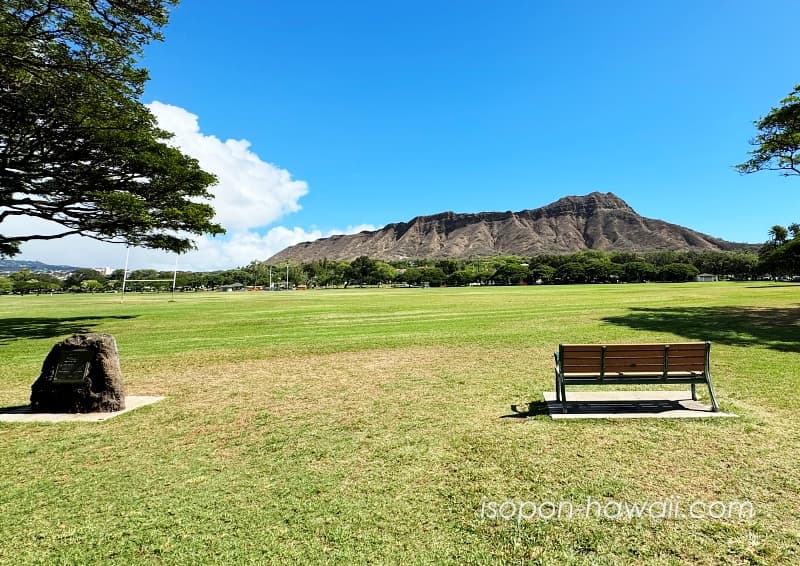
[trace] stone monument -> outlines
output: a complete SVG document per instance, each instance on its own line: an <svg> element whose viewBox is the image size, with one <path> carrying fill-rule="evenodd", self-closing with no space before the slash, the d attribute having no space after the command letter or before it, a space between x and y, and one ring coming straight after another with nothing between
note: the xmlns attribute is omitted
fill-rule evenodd
<svg viewBox="0 0 800 566"><path fill-rule="evenodd" d="M43 364L40 376L31 386L31 410L35 412L68 413L112 412L125 409L125 394L116 341L112 335L88 333L74 335L53 346Z"/></svg>

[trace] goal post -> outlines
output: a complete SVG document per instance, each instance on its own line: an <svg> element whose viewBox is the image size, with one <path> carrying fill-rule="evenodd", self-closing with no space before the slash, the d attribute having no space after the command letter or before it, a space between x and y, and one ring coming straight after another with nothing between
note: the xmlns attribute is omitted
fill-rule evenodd
<svg viewBox="0 0 800 566"><path fill-rule="evenodd" d="M130 248L129 245L126 249L126 254L125 265L123 273L122 292L121 300L124 300L127 284L133 282L171 282L171 293L173 300L176 286L178 261L180 255L176 254L172 279L132 279L128 277L129 271Z"/></svg>

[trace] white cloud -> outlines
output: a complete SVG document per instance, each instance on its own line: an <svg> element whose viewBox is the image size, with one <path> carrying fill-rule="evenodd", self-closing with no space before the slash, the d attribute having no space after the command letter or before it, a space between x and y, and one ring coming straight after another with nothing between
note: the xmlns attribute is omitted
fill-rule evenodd
<svg viewBox="0 0 800 566"><path fill-rule="evenodd" d="M179 269L196 271L232 268L268 258L290 245L336 234L344 234L376 229L370 225L351 226L343 230L331 230L324 233L317 229L306 230L300 227L275 226L265 232L263 228L288 214L300 210L299 199L308 193L307 182L292 179L290 172L264 161L251 150L249 140L223 140L201 133L197 116L182 108L155 101L148 105L163 129L174 133L171 143L199 161L202 168L217 175L219 183L210 190L216 196L211 205L216 209L216 220L228 230L227 236L213 237L202 236L196 239L197 249L179 257ZM23 244L20 259L38 260L47 263L79 266L120 268L124 266L126 251L124 246L104 243L85 237L72 236L48 241L31 241ZM130 268L173 269L176 255L159 251L135 248L130 252ZM56 233L63 230L58 225L37 219L16 217L3 223L3 233L7 235Z"/></svg>
<svg viewBox="0 0 800 566"><path fill-rule="evenodd" d="M161 128L175 134L169 142L197 160L204 169L218 176L218 184L210 189L215 197L212 203L216 211L216 220L230 230L244 230L269 225L289 213L300 211L301 206L298 201L308 193L308 184L303 181L293 180L289 172L264 161L250 149L250 141L229 139L224 142L214 136L201 133L197 116L181 108L156 101L147 106L156 117Z"/></svg>
<svg viewBox="0 0 800 566"><path fill-rule="evenodd" d="M323 232L315 228L309 231L299 227L275 226L262 234L255 231L242 230L233 232L224 238L203 236L196 240L198 249L177 257L179 270L202 271L225 269L246 265L255 260L265 260L288 246L337 234L349 234L367 230L376 230L372 225L359 225ZM70 237L49 241L32 241L23 245L23 253L18 259L38 260L50 264L62 264L83 267L100 267L123 268L126 257L126 246L105 243L79 236ZM164 270L174 269L176 255L160 251L131 247L129 269L149 268Z"/></svg>

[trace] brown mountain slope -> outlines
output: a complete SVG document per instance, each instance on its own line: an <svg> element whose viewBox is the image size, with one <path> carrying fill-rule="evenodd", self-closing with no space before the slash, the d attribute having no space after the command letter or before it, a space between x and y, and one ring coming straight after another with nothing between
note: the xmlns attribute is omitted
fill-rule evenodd
<svg viewBox="0 0 800 566"><path fill-rule="evenodd" d="M566 253L589 249L613 251L694 250L731 250L749 247L719 239L673 224L640 216L626 203L614 194L594 192L584 196L569 196L540 208L515 212L490 212L470 214L447 212L430 216L420 216L406 223L392 223L379 230L350 235L339 235L291 246L268 259L269 264L286 261L304 262L326 258L330 260L350 260L363 255L374 259L393 260L411 258L463 258L504 254L527 256L543 253Z"/></svg>

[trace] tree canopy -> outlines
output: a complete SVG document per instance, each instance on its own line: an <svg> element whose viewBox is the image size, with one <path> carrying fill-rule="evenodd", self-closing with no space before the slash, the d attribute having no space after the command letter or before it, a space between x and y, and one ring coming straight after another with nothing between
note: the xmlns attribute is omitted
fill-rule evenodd
<svg viewBox="0 0 800 566"><path fill-rule="evenodd" d="M788 97L784 98L779 106L773 109L765 116L754 122L760 132L750 143L756 148L749 153L753 156L747 161L735 167L742 173L750 173L762 170L778 170L784 176L800 175L800 85L796 85Z"/></svg>
<svg viewBox="0 0 800 566"><path fill-rule="evenodd" d="M149 73L135 64L146 43L162 39L160 29L166 24L169 9L177 0L6 0L0 16L0 255L16 255L25 241L79 234L106 241L181 252L194 248L191 235L225 233L223 228L212 221L214 209L202 200L213 197L207 189L217 181L214 176L202 170L198 163L167 143L171 134L157 128L155 118L139 100ZM7 234L2 223L15 217L35 217L56 223L61 228L55 234Z"/></svg>
<svg viewBox="0 0 800 566"><path fill-rule="evenodd" d="M762 271L769 273L774 277L800 274L800 224L794 223L786 227L776 225L769 229L770 239L763 245L759 252L759 266Z"/></svg>

